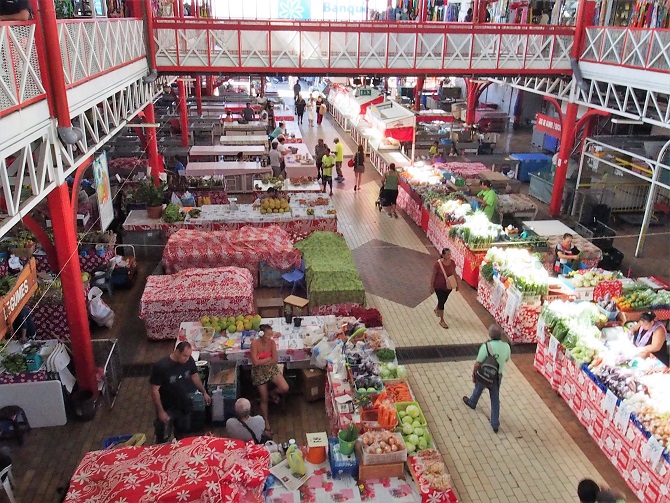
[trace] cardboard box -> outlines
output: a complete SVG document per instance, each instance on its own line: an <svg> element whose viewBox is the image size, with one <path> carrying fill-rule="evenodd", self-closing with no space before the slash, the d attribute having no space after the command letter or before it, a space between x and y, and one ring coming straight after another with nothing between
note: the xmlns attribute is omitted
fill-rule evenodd
<svg viewBox="0 0 670 503"><path fill-rule="evenodd" d="M357 442L356 449L356 454L359 461L359 468L358 481L361 482L367 480L374 479L391 478L395 477L405 479L405 466L404 462L373 465L364 465L362 462L362 454L360 451L360 447Z"/></svg>
<svg viewBox="0 0 670 503"><path fill-rule="evenodd" d="M320 369L302 369L301 371L302 393L306 401L314 401L323 399L325 395L325 372Z"/></svg>

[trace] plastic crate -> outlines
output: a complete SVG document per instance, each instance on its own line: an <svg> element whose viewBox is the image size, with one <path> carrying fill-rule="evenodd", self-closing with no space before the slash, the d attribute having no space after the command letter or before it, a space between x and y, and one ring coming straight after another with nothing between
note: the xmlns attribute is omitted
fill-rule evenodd
<svg viewBox="0 0 670 503"><path fill-rule="evenodd" d="M210 362L210 366L208 384L208 390L213 391L216 389L220 389L222 391L224 400L233 400L239 398L239 369L235 362L225 361L221 362ZM226 372L226 375L233 378L232 382L217 384L215 378L222 372Z"/></svg>
<svg viewBox="0 0 670 503"><path fill-rule="evenodd" d="M129 434L130 435L110 436L103 439L103 449L105 450L113 448L117 446L126 442L131 439L133 435Z"/></svg>
<svg viewBox="0 0 670 503"><path fill-rule="evenodd" d="M422 427L428 426L424 415L417 401L413 401L411 402L399 402L395 403L396 409L398 415L399 425L402 425L402 423L399 412L405 412L405 409L410 405L416 405L419 409L419 416L414 420L418 420Z"/></svg>
<svg viewBox="0 0 670 503"><path fill-rule="evenodd" d="M339 442L337 438L330 437L328 440L329 444L329 462L331 470L331 477L338 478L341 476L350 476L357 479L358 473L358 461L355 452L348 456L342 455L339 450Z"/></svg>
<svg viewBox="0 0 670 503"><path fill-rule="evenodd" d="M365 465L376 465L398 463L404 463L407 459L407 448L398 451L382 454L373 454L367 453L361 444L361 440L357 439L357 446L360 450L361 454L361 463ZM405 445L401 435L397 433L393 435Z"/></svg>
<svg viewBox="0 0 670 503"><path fill-rule="evenodd" d="M607 317L608 321L614 321L618 318L619 311L616 307L614 311L608 311L598 305L598 310Z"/></svg>

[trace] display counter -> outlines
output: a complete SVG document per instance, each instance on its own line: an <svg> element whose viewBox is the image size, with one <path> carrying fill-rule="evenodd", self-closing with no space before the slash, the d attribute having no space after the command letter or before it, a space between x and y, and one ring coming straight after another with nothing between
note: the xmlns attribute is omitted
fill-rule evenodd
<svg viewBox="0 0 670 503"><path fill-rule="evenodd" d="M322 192L322 187L319 182L315 180L310 182L299 184L294 183L290 178L283 181L280 190L282 194L290 194L299 195L303 193L318 193ZM254 188L257 196L266 192L271 187L275 187L275 184L271 183L260 183L257 179L254 184ZM323 197L328 197L324 195Z"/></svg>
<svg viewBox="0 0 670 503"><path fill-rule="evenodd" d="M186 169L180 172L180 175L187 177L199 177L199 178L211 176L221 178L223 183L224 189L227 193L249 193L253 192L253 182L255 178L259 178L264 175L272 175L272 170L270 166L261 166L260 163L253 162L227 161L219 162L193 162L189 163Z"/></svg>
<svg viewBox="0 0 670 503"><path fill-rule="evenodd" d="M404 155L399 149L399 147L395 147L378 149L372 146L371 145L370 157L369 159L374 168L383 176L388 171L388 167L391 163L395 163L397 169L404 168L411 165L411 160Z"/></svg>
<svg viewBox="0 0 670 503"><path fill-rule="evenodd" d="M211 146L192 146L189 151L189 159L195 161L218 161L220 157L227 157L231 158L236 156L240 152L253 159L266 155L266 145L244 145L240 146L230 145L213 145Z"/></svg>
<svg viewBox="0 0 670 503"><path fill-rule="evenodd" d="M310 177L316 179L318 172L315 160L308 152L306 145L301 144L297 154L285 156L284 160L285 164L286 175L289 179Z"/></svg>
<svg viewBox="0 0 670 503"><path fill-rule="evenodd" d="M253 121L243 124L236 122L223 123L223 136L243 136L256 135L261 136L267 133L267 124L259 121Z"/></svg>
<svg viewBox="0 0 670 503"><path fill-rule="evenodd" d="M221 136L219 140L219 144L226 146L244 146L261 145L265 146L268 145L268 135L247 135L245 136Z"/></svg>
<svg viewBox="0 0 670 503"><path fill-rule="evenodd" d="M365 119L360 118L356 123L353 123L350 132L350 134L355 143L360 146L363 145L364 153L367 155L371 154L369 142L371 135L375 132L371 124L364 120Z"/></svg>

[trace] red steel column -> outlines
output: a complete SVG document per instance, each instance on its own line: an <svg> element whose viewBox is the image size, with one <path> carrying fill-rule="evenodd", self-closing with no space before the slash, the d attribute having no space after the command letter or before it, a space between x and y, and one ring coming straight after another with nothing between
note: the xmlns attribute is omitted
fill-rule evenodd
<svg viewBox="0 0 670 503"><path fill-rule="evenodd" d="M96 373L84 291L81 275L76 235L76 228L72 218L62 218L71 213L72 209L69 203L69 194L67 184L62 184L52 191L47 197L53 228L54 239L59 265L72 350L78 384L81 389L92 392L94 396L98 394Z"/></svg>
<svg viewBox="0 0 670 503"><path fill-rule="evenodd" d="M214 87L214 83L213 76L211 75L207 75L206 78L206 86L207 94L208 96L212 96L214 95L213 91Z"/></svg>
<svg viewBox="0 0 670 503"><path fill-rule="evenodd" d="M145 132L145 137L147 141L147 154L152 177L157 187L161 184L160 175L164 170L163 160L159 154L158 148L156 130L152 127L148 127ZM151 124L155 124L155 112L153 103L149 103L144 109L145 119L145 123Z"/></svg>
<svg viewBox="0 0 670 503"><path fill-rule="evenodd" d="M77 378L80 388L98 395L97 382L91 338L89 328L87 311L78 253L75 222L73 218L62 218L71 215L72 209L67 183L63 183L51 192L47 197L53 228L55 246L59 264L67 318L71 339L71 345ZM53 0L39 0L40 16L44 38L44 43L48 72L43 73L43 78L48 76L48 101L53 103L53 111L60 127L71 127L68 103Z"/></svg>
<svg viewBox="0 0 670 503"><path fill-rule="evenodd" d="M195 77L195 92L198 116L202 116L202 79L199 75Z"/></svg>
<svg viewBox="0 0 670 503"><path fill-rule="evenodd" d="M180 125L182 145L185 147L189 145L188 123L188 116L187 103L186 88L185 83L181 78L178 82L179 103L180 121Z"/></svg>
<svg viewBox="0 0 670 503"><path fill-rule="evenodd" d="M260 87L261 85L260 93L260 97L265 97L266 78L265 76L261 76L260 79Z"/></svg>
<svg viewBox="0 0 670 503"><path fill-rule="evenodd" d="M574 103L568 103L562 120L560 146L556 169L554 179L554 184L550 206L550 212L552 216L558 216L560 213L569 159L573 148L576 134L575 127L577 116L578 105Z"/></svg>
<svg viewBox="0 0 670 503"><path fill-rule="evenodd" d="M421 111L421 93L423 89L424 85L425 77L419 76L417 80L414 92L414 111Z"/></svg>

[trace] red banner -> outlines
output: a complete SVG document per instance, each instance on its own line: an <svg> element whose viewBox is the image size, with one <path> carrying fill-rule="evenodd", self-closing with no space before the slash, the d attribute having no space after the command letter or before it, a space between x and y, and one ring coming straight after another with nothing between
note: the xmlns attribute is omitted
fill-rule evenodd
<svg viewBox="0 0 670 503"><path fill-rule="evenodd" d="M555 118L542 114L537 114L536 119L536 124L535 126L536 130L549 135L556 138L560 138L561 134L561 124L559 119Z"/></svg>

